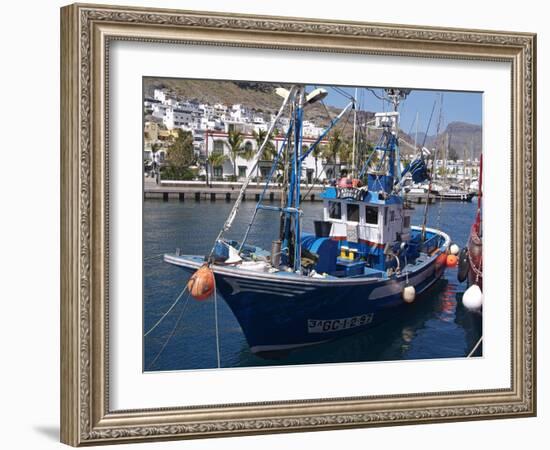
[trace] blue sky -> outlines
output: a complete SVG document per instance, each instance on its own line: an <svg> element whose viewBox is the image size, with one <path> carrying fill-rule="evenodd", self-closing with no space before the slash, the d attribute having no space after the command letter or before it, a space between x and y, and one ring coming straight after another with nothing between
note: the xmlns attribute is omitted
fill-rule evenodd
<svg viewBox="0 0 550 450"><path fill-rule="evenodd" d="M416 128L415 122L417 113L419 117L418 131L425 133L434 102L437 101L429 132L430 136L436 133L439 111L439 102L440 94L443 93L443 117L440 131L444 130L449 122L458 121L481 125L482 121L482 93L473 92L415 90L413 89L404 102L400 104L401 119L401 128L406 132L415 132ZM376 112L390 110L390 106L365 89L358 88L359 108ZM329 95L324 100L326 104L341 108L348 104L350 100L333 88L326 86L322 86L329 91ZM343 88L339 88L353 97L356 88ZM383 89L373 89L379 96L383 96Z"/></svg>

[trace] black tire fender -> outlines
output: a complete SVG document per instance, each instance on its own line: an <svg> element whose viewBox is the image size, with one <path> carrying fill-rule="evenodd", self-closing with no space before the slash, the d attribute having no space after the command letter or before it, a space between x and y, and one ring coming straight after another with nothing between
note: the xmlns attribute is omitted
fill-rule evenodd
<svg viewBox="0 0 550 450"><path fill-rule="evenodd" d="M468 247L463 247L459 254L458 270L457 278L459 282L463 282L467 279L470 266L469 262Z"/></svg>

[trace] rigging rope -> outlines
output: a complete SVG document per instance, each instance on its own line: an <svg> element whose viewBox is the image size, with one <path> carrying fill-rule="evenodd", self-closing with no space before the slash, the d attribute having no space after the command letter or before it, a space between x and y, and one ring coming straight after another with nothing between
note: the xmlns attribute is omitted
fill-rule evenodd
<svg viewBox="0 0 550 450"><path fill-rule="evenodd" d="M148 336L164 319L176 305L179 301L187 289L187 284L170 307L164 314L144 335L144 337Z"/></svg>
<svg viewBox="0 0 550 450"><path fill-rule="evenodd" d="M324 100L321 99L320 102L323 107L324 108L328 118L332 121L333 120L332 116L329 111L324 101ZM313 86L315 87L313 88L318 89L318 86L316 85Z"/></svg>
<svg viewBox="0 0 550 450"><path fill-rule="evenodd" d="M330 162L328 158L326 162L323 166L321 170L311 184L311 185L306 193L302 195L302 198L306 199L311 192L316 183L320 181L320 176L324 173L326 168L330 164L334 166L335 169L336 165L336 161L332 162ZM349 122L351 114L348 113L348 115L346 121L343 126L340 132L340 135L344 135L343 134Z"/></svg>
<svg viewBox="0 0 550 450"><path fill-rule="evenodd" d="M378 95L374 90L370 88L366 88L367 90L368 91L372 93L377 99L384 101L389 101L389 100L383 97Z"/></svg>
<svg viewBox="0 0 550 450"><path fill-rule="evenodd" d="M151 369L154 365L165 349L169 341L171 340L175 333L183 316L183 315L186 310L189 303L189 301L190 293L189 293L186 299L185 303L171 332L164 343L160 350L152 361L149 365L149 369Z"/></svg>
<svg viewBox="0 0 550 450"><path fill-rule="evenodd" d="M293 86L285 98L277 114L266 133L265 138L256 153L252 161L250 172L249 176L245 180L242 185L239 194L229 215L217 236L208 257L209 261L210 260L214 252L217 242L223 237L224 233L230 229L239 209L245 192L252 178L252 175L257 167L265 147L273 132L274 128L282 114L288 103L290 98L294 98L297 89Z"/></svg>
<svg viewBox="0 0 550 450"><path fill-rule="evenodd" d="M481 343L483 339L483 336L481 336L474 347L473 348L467 356L467 358L473 357L472 356L475 352Z"/></svg>
<svg viewBox="0 0 550 450"><path fill-rule="evenodd" d="M144 260L142 261L145 261L161 257L165 254L163 253L158 253L160 254L156 254L142 259Z"/></svg>

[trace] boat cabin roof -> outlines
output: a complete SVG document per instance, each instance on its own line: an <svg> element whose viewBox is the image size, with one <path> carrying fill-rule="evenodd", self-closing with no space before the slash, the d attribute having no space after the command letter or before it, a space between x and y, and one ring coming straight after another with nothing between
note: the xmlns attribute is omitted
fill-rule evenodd
<svg viewBox="0 0 550 450"><path fill-rule="evenodd" d="M368 190L364 187L360 188L349 187L343 188L330 186L320 195L325 200L339 200L345 202L352 202L354 203L359 202L376 205L380 205L403 204L403 199L397 195L390 195Z"/></svg>

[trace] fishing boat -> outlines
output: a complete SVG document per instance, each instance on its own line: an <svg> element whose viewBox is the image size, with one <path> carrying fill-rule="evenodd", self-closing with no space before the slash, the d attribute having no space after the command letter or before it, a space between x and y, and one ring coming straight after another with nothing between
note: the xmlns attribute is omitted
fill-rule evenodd
<svg viewBox="0 0 550 450"><path fill-rule="evenodd" d="M307 93L304 86L297 85L288 90L280 88L276 92L285 99L253 161L254 168L262 156L268 137L285 111L290 119L284 143L275 158L265 186L241 241L225 239L224 234L231 228L250 178L244 181L239 197L207 255L188 255L179 251L164 255L164 261L193 274L188 285L195 298L206 298L212 291L219 292L238 321L253 353L264 356L321 343L362 331L411 312L409 306L444 274L451 237L442 231L411 224L412 207L403 199L402 180L405 173L411 173L415 182L422 182L428 175L424 154L420 154L406 169L400 171L398 128L399 118L398 105L409 91L386 88L386 95L393 105L393 111L375 114L375 126L381 131L379 141L370 155L347 176L335 181L322 192L323 214L313 224L314 233L304 233L301 204L300 177L304 160L347 112L356 110L353 98L307 150L302 146L302 120L305 108L329 94L323 88ZM271 239L271 248L264 248L247 242L250 230L259 212L275 215L279 222L279 233ZM264 203L266 188L278 169L280 161L284 165L282 202L278 206Z"/></svg>

